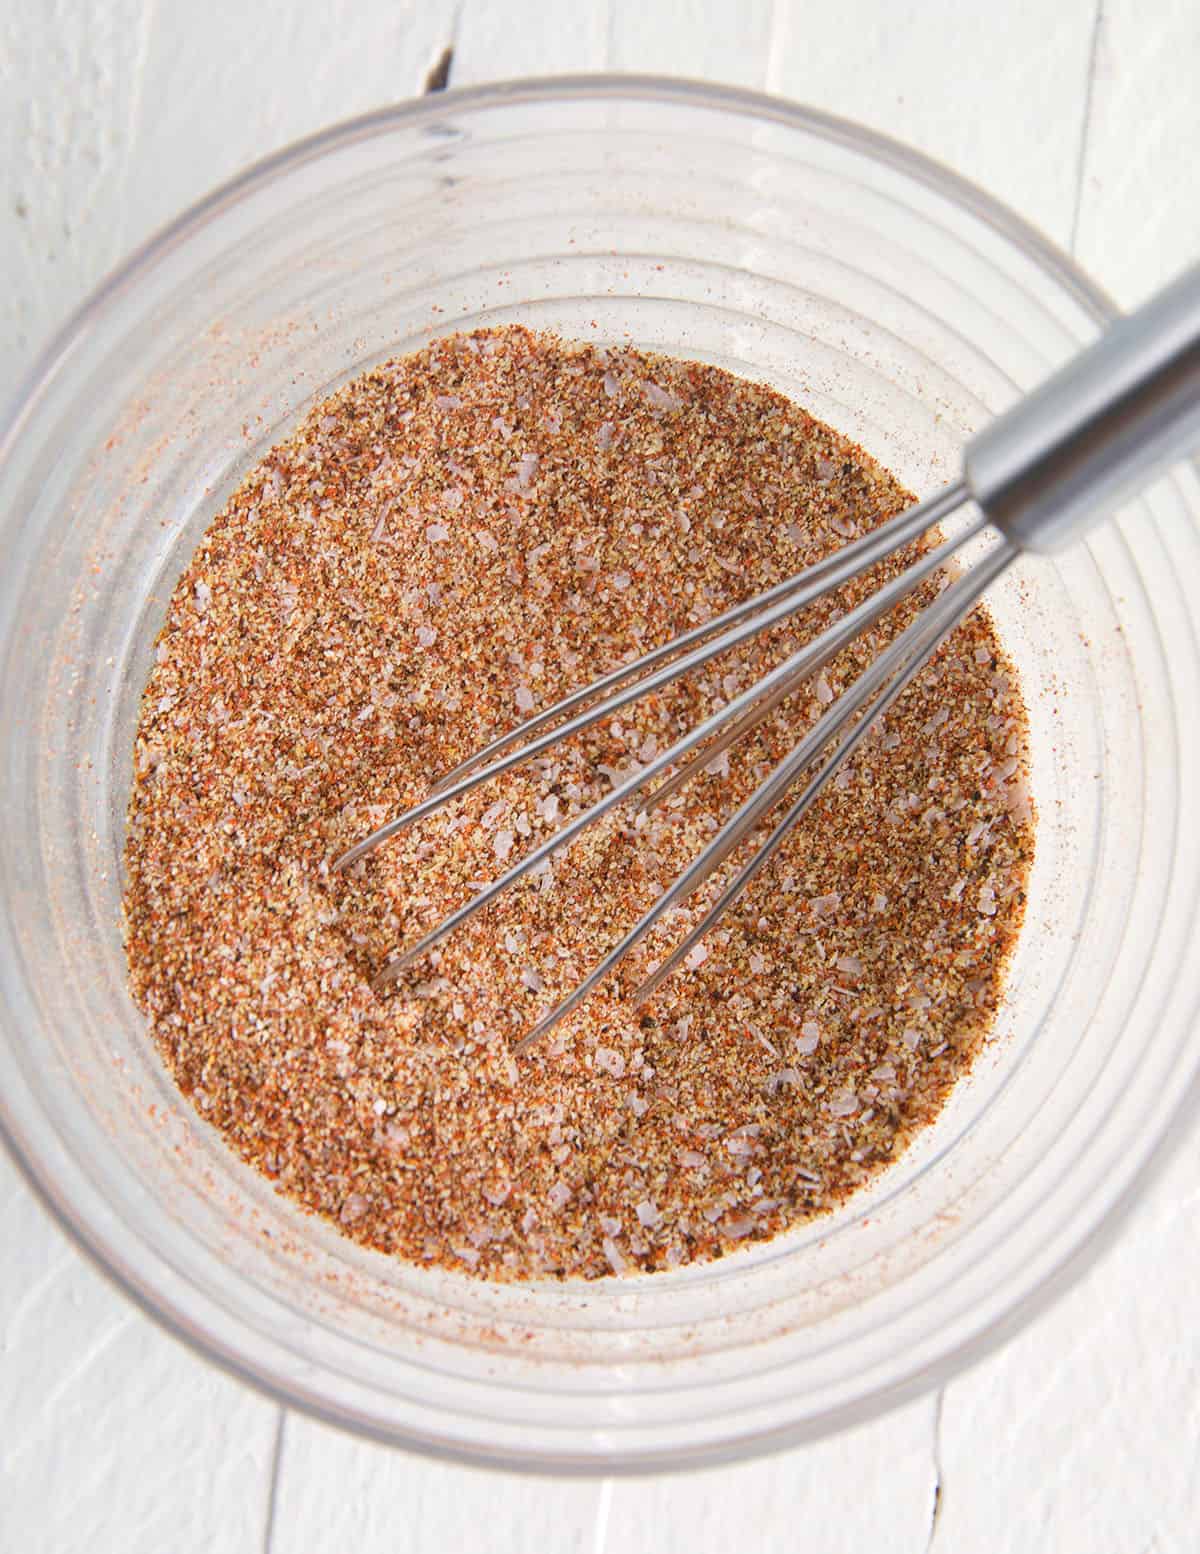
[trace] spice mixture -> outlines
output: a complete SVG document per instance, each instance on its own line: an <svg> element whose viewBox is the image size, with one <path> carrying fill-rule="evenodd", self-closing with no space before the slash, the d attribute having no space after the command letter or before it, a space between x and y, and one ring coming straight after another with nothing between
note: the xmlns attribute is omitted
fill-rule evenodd
<svg viewBox="0 0 1200 1554"><path fill-rule="evenodd" d="M594 996L519 1061L511 1048L652 902L729 813L939 584L930 584L659 810L614 812L384 991L369 985L389 956L912 558L911 551L752 643L415 826L342 875L330 861L498 733L599 673L794 572L908 505L912 497L865 453L776 393L711 367L509 328L447 338L360 376L324 401L253 470L214 521L174 593L141 710L127 849L126 940L133 990L180 1088L239 1153L297 1201L376 1249L493 1278L588 1277L708 1259L829 1210L892 1160L935 1115L990 1029L1022 912L1033 839L1019 692L985 610L976 609L856 754L739 903L652 1000L633 1008L628 994L711 902L726 873L675 912Z"/></svg>

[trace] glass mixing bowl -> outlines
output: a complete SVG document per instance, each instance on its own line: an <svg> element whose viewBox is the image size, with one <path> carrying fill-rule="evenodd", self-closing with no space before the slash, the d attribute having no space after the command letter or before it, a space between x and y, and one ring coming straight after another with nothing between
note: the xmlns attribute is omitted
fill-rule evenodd
<svg viewBox="0 0 1200 1554"><path fill-rule="evenodd" d="M290 1403L385 1440L487 1463L601 1471L707 1463L844 1426L938 1381L1022 1320L1078 1269L1139 1186L1185 1107L1197 1069L1197 812L1200 661L1185 579L1200 577L1197 473L1182 467L1062 561L1025 565L994 592L994 614L1025 676L1041 837L1025 927L996 1034L938 1122L871 1191L828 1219L709 1267L591 1285L493 1287L367 1253L274 1195L173 1092L126 990L119 927L122 837L135 709L166 599L203 526L241 476L317 397L370 364L454 328L509 320L701 358L773 384L862 443L922 495L949 478L967 436L1095 334L1112 310L1095 288L1020 221L937 166L854 127L750 93L630 77L523 83L441 95L343 125L269 160L192 209L117 272L60 335L23 388L0 441L0 723L5 731L0 944L0 1115L12 1149L65 1227L146 1309L203 1352Z"/></svg>

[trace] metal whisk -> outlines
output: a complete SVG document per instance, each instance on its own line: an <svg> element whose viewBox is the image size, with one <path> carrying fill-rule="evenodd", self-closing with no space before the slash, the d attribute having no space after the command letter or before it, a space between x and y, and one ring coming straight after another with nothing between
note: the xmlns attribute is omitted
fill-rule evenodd
<svg viewBox="0 0 1200 1554"><path fill-rule="evenodd" d="M974 438L964 450L962 477L931 498L778 585L675 638L566 697L501 737L444 776L425 799L351 847L334 865L342 870L436 809L756 636L960 513L957 529L848 613L577 816L414 944L392 957L375 980L385 985L594 822L676 768L641 804L653 808L755 727L847 645L975 539L986 534L991 542L835 701L690 864L572 992L543 1016L515 1050L524 1051L574 1008L669 911L691 895L805 778L802 788L748 861L735 872L706 913L633 995L635 1003L649 996L674 970L756 876L833 776L988 586L1023 552L1049 553L1075 540L1131 492L1200 443L1200 266L1195 266Z"/></svg>

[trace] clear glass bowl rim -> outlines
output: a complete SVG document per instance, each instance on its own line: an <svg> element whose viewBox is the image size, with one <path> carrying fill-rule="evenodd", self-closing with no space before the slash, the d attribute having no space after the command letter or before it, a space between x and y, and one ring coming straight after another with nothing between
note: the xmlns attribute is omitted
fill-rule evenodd
<svg viewBox="0 0 1200 1554"><path fill-rule="evenodd" d="M991 229L1047 274L1100 326L1111 322L1120 312L1108 295L1065 253L1017 213L943 164L889 137L840 117L753 90L675 77L602 73L539 77L458 88L389 106L336 123L260 160L200 199L135 249L67 319L27 371L0 418L0 466L46 387L69 367L76 348L133 287L170 253L242 201L310 162L351 145L444 116L453 105L465 110L598 99L639 101L711 110L794 129L851 149L926 186ZM80 1213L30 1139L21 1139L0 1095L0 1139L45 1208L91 1262L146 1314L200 1355L284 1405L396 1446L397 1438L322 1406L255 1367L245 1354L217 1336L222 1314L214 1310L209 1331L179 1309L151 1277L133 1269ZM1127 1215L1190 1132L1186 1122L1200 1099L1200 1077L1195 1077L1124 1191L1092 1231L991 1327L886 1394L870 1396L829 1426L840 1429L875 1416L939 1384L1002 1344L1073 1284L1111 1242ZM705 1451L698 1463L685 1452L674 1461L540 1464L540 1473L624 1473L711 1464L786 1448L812 1436L811 1426L758 1438L741 1438L726 1451ZM473 1453L406 1436L403 1447L433 1456L528 1472L528 1461Z"/></svg>

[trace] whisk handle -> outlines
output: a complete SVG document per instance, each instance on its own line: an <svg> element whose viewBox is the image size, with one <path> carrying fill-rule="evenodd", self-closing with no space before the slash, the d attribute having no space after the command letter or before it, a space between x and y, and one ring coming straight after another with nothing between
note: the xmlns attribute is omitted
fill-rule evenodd
<svg viewBox="0 0 1200 1554"><path fill-rule="evenodd" d="M970 441L964 456L964 481L983 511L1016 545L1035 552L1052 552L1079 537L1143 484L1200 445L1200 263L1192 267L1135 312L1112 325L1100 339Z"/></svg>

